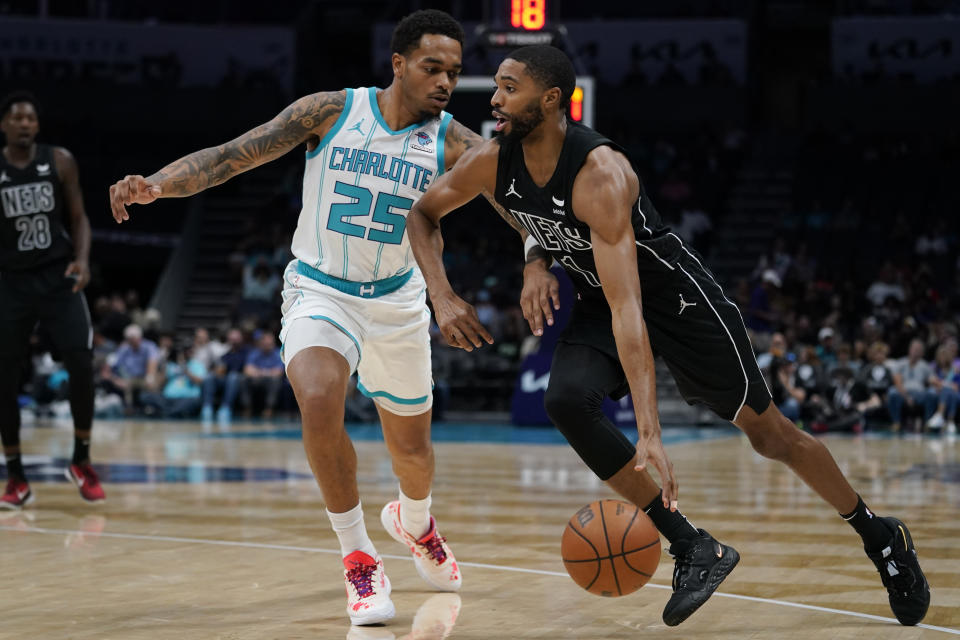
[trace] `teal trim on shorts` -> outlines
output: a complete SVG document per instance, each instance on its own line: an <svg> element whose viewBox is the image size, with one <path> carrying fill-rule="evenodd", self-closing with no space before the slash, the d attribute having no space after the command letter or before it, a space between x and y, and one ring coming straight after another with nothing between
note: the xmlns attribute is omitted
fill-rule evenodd
<svg viewBox="0 0 960 640"><path fill-rule="evenodd" d="M336 321L326 316L320 315L312 315L307 316L312 319L326 321L344 333L354 344L358 352L358 357L362 357L362 351L358 341L351 333Z"/></svg>
<svg viewBox="0 0 960 640"><path fill-rule="evenodd" d="M320 142L314 150L305 152L308 159L315 157L338 132L345 122L351 109L353 96L353 89L348 88L346 90L346 97L343 109L337 120Z"/></svg>
<svg viewBox="0 0 960 640"><path fill-rule="evenodd" d="M400 398L384 391L369 392L362 384L358 382L357 389L365 396L371 398L383 397L395 403L403 405L412 405L421 404L427 401L430 396L423 396L419 398L411 399Z"/></svg>
<svg viewBox="0 0 960 640"><path fill-rule="evenodd" d="M298 260L296 268L298 273L320 283L353 296L364 298L374 298L389 294L400 288L408 282L412 276L414 270L410 269L405 272L385 279L365 282L360 282L345 280L320 271Z"/></svg>

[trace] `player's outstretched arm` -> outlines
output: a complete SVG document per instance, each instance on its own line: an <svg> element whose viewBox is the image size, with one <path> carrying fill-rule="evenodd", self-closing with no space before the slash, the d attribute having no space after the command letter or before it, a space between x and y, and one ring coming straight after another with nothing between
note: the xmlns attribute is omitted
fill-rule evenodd
<svg viewBox="0 0 960 640"><path fill-rule="evenodd" d="M443 240L439 222L447 213L467 203L485 190L492 192L496 177L497 147L492 141L464 152L453 170L442 174L412 207L407 216L407 232L416 261L425 278L439 328L450 345L470 351L481 346L483 340L492 345L493 338L481 324L474 308L454 293L445 272L442 260Z"/></svg>
<svg viewBox="0 0 960 640"><path fill-rule="evenodd" d="M271 120L220 146L203 149L176 160L151 176L129 175L110 187L110 199L113 216L118 223L130 218L125 206L132 204L147 204L161 197L186 197L220 184L241 173L280 157L301 143L322 138L342 112L345 101L345 91L317 93L298 99Z"/></svg>
<svg viewBox="0 0 960 640"><path fill-rule="evenodd" d="M492 190L484 189L481 193L501 218L519 233L525 259L523 287L520 300L523 313L535 335L542 335L544 318L548 324L553 325L552 307L559 310L559 286L557 280L549 270L552 260L547 251L530 237L526 229L495 200ZM445 144L446 169L451 169L463 154L472 149L481 146L484 142L482 137L454 119L448 129Z"/></svg>
<svg viewBox="0 0 960 640"><path fill-rule="evenodd" d="M642 312L642 303L634 232L631 223L632 206L639 196L639 182L627 159L609 147L599 147L590 153L574 184L573 205L578 217L590 227L597 272L612 313L612 327L620 360L627 377L632 395L638 427L638 470L645 468L649 461L658 470L661 479L664 507L676 509L678 491L672 465L663 447L656 403L655 373L653 356Z"/></svg>

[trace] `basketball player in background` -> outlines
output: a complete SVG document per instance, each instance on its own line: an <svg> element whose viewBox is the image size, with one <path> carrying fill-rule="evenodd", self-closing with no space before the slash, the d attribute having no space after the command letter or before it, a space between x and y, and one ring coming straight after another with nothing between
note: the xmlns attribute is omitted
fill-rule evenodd
<svg viewBox="0 0 960 640"><path fill-rule="evenodd" d="M357 625L381 623L395 616L383 563L366 533L356 477L356 453L343 425L348 379L357 371L360 391L375 400L400 487L399 499L384 506L380 520L392 537L410 548L420 575L437 590L457 591L462 583L459 569L430 512L434 459L430 436L432 389L428 311L424 281L413 260L405 230L407 211L430 184L481 139L444 111L462 68L463 29L450 15L437 10L423 10L407 16L395 28L391 42L394 78L388 89L361 88L311 94L296 101L270 121L219 147L204 149L175 161L149 177L127 176L109 189L115 221L128 220L127 204L148 204L158 198L189 196L277 158L303 143L307 146L302 209L292 244L293 259L284 273L282 355L302 416L304 446L342 550L350 620Z"/></svg>
<svg viewBox="0 0 960 640"><path fill-rule="evenodd" d="M662 442L656 402L653 350L663 356L686 400L703 404L744 431L759 454L785 463L854 527L887 587L891 607L902 625L917 625L928 610L929 590L906 526L897 519L875 517L847 481L825 446L784 417L771 401L739 313L697 255L664 226L622 148L603 136L566 118L566 108L576 83L573 65L559 49L541 45L516 49L499 67L492 101L498 137L471 151L414 205L408 217L411 245L426 280L440 328L450 345L470 349L492 339L477 319L476 311L453 292L443 269L440 218L480 193L489 191L567 271L578 293L571 317L554 354L545 403L552 420L589 467L619 493L644 510L667 539L676 562L672 595L662 615L666 625L678 625L701 606L738 562L739 553L688 522L677 509L678 487ZM534 260L525 267L524 313L535 332L543 314L551 321L548 290L527 280L528 275L542 283L548 260ZM600 410L604 396L622 397L631 391L640 439L635 448ZM662 492L645 468L655 466L664 485Z"/></svg>
<svg viewBox="0 0 960 640"><path fill-rule="evenodd" d="M90 462L89 452L94 402L91 322L83 290L89 280L90 224L85 214L75 158L65 148L35 143L39 128L38 105L31 93L17 92L8 95L0 105L0 127L6 139L0 160L0 195L4 214L0 224L0 431L9 479L0 501L0 508L19 509L35 500L24 471L21 455L18 396L21 366L26 358L30 335L38 323L62 360L69 375L69 401L74 424L74 454L65 474L78 488L83 499L92 503L102 502L106 495Z"/></svg>

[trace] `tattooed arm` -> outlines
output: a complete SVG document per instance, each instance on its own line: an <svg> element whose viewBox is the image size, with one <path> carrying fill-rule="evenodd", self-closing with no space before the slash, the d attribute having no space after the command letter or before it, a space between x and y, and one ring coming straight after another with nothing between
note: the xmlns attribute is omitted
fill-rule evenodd
<svg viewBox="0 0 960 640"><path fill-rule="evenodd" d="M469 149L480 146L484 141L482 137L457 121L453 119L448 128L445 143L446 170L453 168L459 158ZM547 269L553 263L546 250L538 244L533 243L527 249L527 242L529 234L516 218L509 213L495 200L494 196L488 189L484 188L481 193L504 221L520 234L521 240L526 248L525 257L526 264L542 262Z"/></svg>
<svg viewBox="0 0 960 640"><path fill-rule="evenodd" d="M110 197L113 216L118 223L130 218L125 206L132 204L147 204L161 197L186 197L222 183L236 175L280 157L299 144L306 142L309 147L314 147L342 113L345 101L345 91L317 93L298 99L271 120L220 146L203 149L175 161L147 178L138 175L128 176L110 187Z"/></svg>

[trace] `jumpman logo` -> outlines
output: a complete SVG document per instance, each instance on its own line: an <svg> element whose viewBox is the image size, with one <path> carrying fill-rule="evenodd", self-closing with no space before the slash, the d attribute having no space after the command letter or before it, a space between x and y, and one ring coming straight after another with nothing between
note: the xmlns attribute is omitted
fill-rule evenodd
<svg viewBox="0 0 960 640"><path fill-rule="evenodd" d="M4 170L3 172L0 172L0 183L12 181L12 180L7 174Z"/></svg>
<svg viewBox="0 0 960 640"><path fill-rule="evenodd" d="M505 196L513 195L519 198L524 197L516 191L515 186L515 179L513 179L510 186L505 194Z"/></svg>
<svg viewBox="0 0 960 640"><path fill-rule="evenodd" d="M365 118L361 118L361 120L356 123L347 130L350 131L357 131L361 136L365 135L361 127Z"/></svg>
<svg viewBox="0 0 960 640"><path fill-rule="evenodd" d="M689 303L684 300L682 294L679 294L680 304L681 306L678 315L682 315L683 311L688 307L695 306L698 304L696 302L692 303Z"/></svg>

